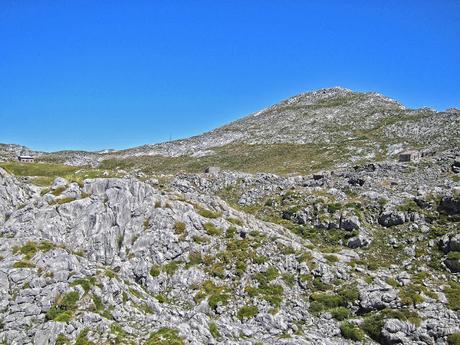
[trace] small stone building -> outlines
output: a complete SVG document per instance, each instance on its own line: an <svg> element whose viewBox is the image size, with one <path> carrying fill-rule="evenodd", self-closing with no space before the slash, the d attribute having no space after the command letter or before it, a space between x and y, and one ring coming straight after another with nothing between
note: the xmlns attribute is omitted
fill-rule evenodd
<svg viewBox="0 0 460 345"><path fill-rule="evenodd" d="M205 173L214 175L218 174L221 170L220 167L208 167L205 169Z"/></svg>
<svg viewBox="0 0 460 345"><path fill-rule="evenodd" d="M419 161L421 157L420 152L411 150L412 151L405 151L399 154L399 162L417 162Z"/></svg>
<svg viewBox="0 0 460 345"><path fill-rule="evenodd" d="M32 163L34 162L34 158L32 156L28 155L19 155L17 158L19 162L28 163Z"/></svg>

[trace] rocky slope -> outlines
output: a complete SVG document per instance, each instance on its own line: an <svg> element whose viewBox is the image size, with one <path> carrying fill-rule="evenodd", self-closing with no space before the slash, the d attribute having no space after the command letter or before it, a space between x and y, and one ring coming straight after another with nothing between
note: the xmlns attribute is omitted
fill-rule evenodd
<svg viewBox="0 0 460 345"><path fill-rule="evenodd" d="M115 153L115 156L128 157L132 155L161 155L168 156L195 155L199 156L210 154L209 150L231 144L307 144L338 145L344 141L348 142L348 151L361 150L363 145L375 146L386 154L394 154L390 144L399 144L403 147L426 146L428 141L434 147L445 146L452 138L459 144L460 111L452 110L445 112L437 112L427 108L414 110L408 109L398 102L376 93L361 93L338 87L301 94L290 98L280 103L210 132L199 136L157 145L149 145Z"/></svg>
<svg viewBox="0 0 460 345"><path fill-rule="evenodd" d="M148 170L147 165L158 165L165 166L164 172L177 171L179 166L188 171L198 172L207 164L220 164L227 168L255 172L259 171L304 173L316 170L320 162L328 168L351 162L380 161L393 157L405 149L422 149L433 152L460 146L460 110L452 108L440 113L428 108L418 109L408 109L398 102L377 93L361 93L337 87L297 95L277 104L207 133L186 139L116 151L111 150L98 152L66 151L44 154L40 159L44 161L79 166L87 165L94 166L101 164L106 167L125 166ZM298 161L300 156L316 156L319 162L305 162L284 168L264 162L257 167L250 158L256 151L261 154L256 156L257 161L262 161L264 156L276 155L280 152L293 152L289 160ZM238 154L248 156L248 161L243 163L237 158ZM0 158L3 151L0 146Z"/></svg>
<svg viewBox="0 0 460 345"><path fill-rule="evenodd" d="M458 345L460 341L460 204L459 111L435 112L429 109L409 110L397 102L375 93L355 93L340 87L303 94L204 135L185 140L123 151L98 153L70 152L43 154L36 164L2 163L0 170L0 344L144 344L148 345L183 344L355 344ZM396 153L410 147L424 153L420 159L398 163ZM2 147L6 160L27 148L11 145ZM211 163L224 168L195 173ZM280 170L291 174L278 175L267 172Z"/></svg>
<svg viewBox="0 0 460 345"><path fill-rule="evenodd" d="M22 182L0 169L0 256L0 338L10 344L215 344L351 344L356 343L451 344L460 328L460 285L458 276L460 257L460 204L455 152L447 151L441 155L427 158L416 164L383 163L345 168L311 176L281 177L276 175L229 172L178 175L168 184L160 186L155 178L143 182L131 177L90 179L78 184L58 177L49 188L39 188Z"/></svg>

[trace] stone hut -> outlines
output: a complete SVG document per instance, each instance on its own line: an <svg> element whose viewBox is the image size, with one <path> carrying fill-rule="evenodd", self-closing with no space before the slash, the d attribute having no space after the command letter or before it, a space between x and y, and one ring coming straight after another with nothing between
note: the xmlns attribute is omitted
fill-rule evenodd
<svg viewBox="0 0 460 345"><path fill-rule="evenodd" d="M399 162L417 162L419 161L421 157L420 152L412 150L410 151L405 151L399 154Z"/></svg>
<svg viewBox="0 0 460 345"><path fill-rule="evenodd" d="M34 158L32 156L28 155L19 155L17 158L19 162L26 163L32 163L34 162Z"/></svg>
<svg viewBox="0 0 460 345"><path fill-rule="evenodd" d="M205 173L209 174L214 175L218 174L221 170L220 167L208 167L205 169Z"/></svg>

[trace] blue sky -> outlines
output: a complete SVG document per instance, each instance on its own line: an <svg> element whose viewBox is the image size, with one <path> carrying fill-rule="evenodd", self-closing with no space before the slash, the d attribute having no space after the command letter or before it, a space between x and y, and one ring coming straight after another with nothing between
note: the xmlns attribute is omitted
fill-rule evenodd
<svg viewBox="0 0 460 345"><path fill-rule="evenodd" d="M288 1L284 0L224 1L23 1L1 0L0 5L0 142L18 143L42 150L123 148L199 134L299 93L320 88L338 85L361 91L376 91L400 100L410 107L430 106L440 110L450 107L460 107L460 1L439 0L367 1Z"/></svg>

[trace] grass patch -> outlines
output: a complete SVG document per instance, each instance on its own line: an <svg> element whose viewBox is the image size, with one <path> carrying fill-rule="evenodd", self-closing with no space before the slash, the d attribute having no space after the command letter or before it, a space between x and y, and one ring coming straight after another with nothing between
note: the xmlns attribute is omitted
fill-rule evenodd
<svg viewBox="0 0 460 345"><path fill-rule="evenodd" d="M185 233L186 228L186 224L183 222L177 221L174 226L174 229L176 234L181 235Z"/></svg>
<svg viewBox="0 0 460 345"><path fill-rule="evenodd" d="M171 328L167 328L165 327L151 334L149 338L146 343L146 345L185 345L184 339L180 336L178 330Z"/></svg>
<svg viewBox="0 0 460 345"><path fill-rule="evenodd" d="M77 303L79 299L79 295L77 291L73 291L58 297L55 302L48 311L46 315L47 320L51 320L59 322L69 322L73 317L73 315L77 307Z"/></svg>
<svg viewBox="0 0 460 345"><path fill-rule="evenodd" d="M29 261L21 260L22 261L18 261L13 264L13 268L34 268L35 266L35 264Z"/></svg>
<svg viewBox="0 0 460 345"><path fill-rule="evenodd" d="M218 327L215 322L211 322L207 325L209 326L209 330L212 336L216 339L220 338L220 333Z"/></svg>
<svg viewBox="0 0 460 345"><path fill-rule="evenodd" d="M222 230L221 229L216 227L213 223L208 222L204 224L203 223L203 227L207 234L211 236L217 236L222 234Z"/></svg>
<svg viewBox="0 0 460 345"><path fill-rule="evenodd" d="M93 277L86 279L82 278L74 280L70 285L70 286L74 286L79 285L84 289L85 293L88 293L94 285L96 281L97 280Z"/></svg>
<svg viewBox="0 0 460 345"><path fill-rule="evenodd" d="M355 341L363 341L365 336L364 332L357 326L352 324L348 322L345 322L341 324L340 329L342 335L345 339L349 339Z"/></svg>
<svg viewBox="0 0 460 345"><path fill-rule="evenodd" d="M458 332L453 334L452 334L447 337L448 344L451 345L460 345L460 332Z"/></svg>
<svg viewBox="0 0 460 345"><path fill-rule="evenodd" d="M203 217L211 219L215 219L220 217L221 215L221 213L209 210L210 209L206 209L200 206L196 206L197 213Z"/></svg>
<svg viewBox="0 0 460 345"><path fill-rule="evenodd" d="M453 310L458 311L460 311L460 283L455 282L453 281L449 281L449 286L445 288L444 292L448 300L448 307Z"/></svg>
<svg viewBox="0 0 460 345"><path fill-rule="evenodd" d="M257 306L243 306L238 312L237 314L238 318L242 321L246 319L249 319L255 317L259 312Z"/></svg>
<svg viewBox="0 0 460 345"><path fill-rule="evenodd" d="M47 252L55 248L54 244L48 241L43 241L39 243L33 242L34 241L29 241L20 247L13 247L13 253L15 254L20 253L25 256L25 260L29 260L39 251Z"/></svg>

